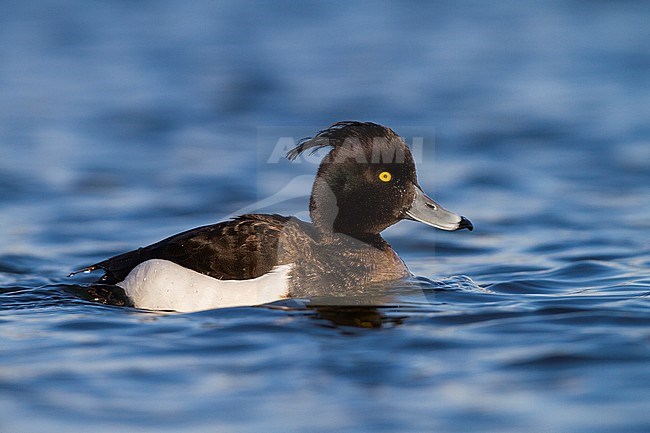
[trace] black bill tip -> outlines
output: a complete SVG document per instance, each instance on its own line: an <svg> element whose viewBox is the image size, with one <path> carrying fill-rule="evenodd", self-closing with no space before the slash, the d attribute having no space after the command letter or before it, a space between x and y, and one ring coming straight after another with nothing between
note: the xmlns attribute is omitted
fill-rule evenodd
<svg viewBox="0 0 650 433"><path fill-rule="evenodd" d="M458 228L457 230L463 229L467 229L470 231L472 231L474 227L470 220L463 216L461 216L461 220L458 226Z"/></svg>

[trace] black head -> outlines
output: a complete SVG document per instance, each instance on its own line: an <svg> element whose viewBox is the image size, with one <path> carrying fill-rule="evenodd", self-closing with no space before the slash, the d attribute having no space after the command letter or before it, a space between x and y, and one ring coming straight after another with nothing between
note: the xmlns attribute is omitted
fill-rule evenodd
<svg viewBox="0 0 650 433"><path fill-rule="evenodd" d="M414 160L410 151L403 140L391 129L369 122L339 122L320 132L315 137L302 140L297 147L289 152L288 159L294 159L302 152L309 149L314 150L328 146L333 148L321 163L313 186L310 204L310 212L313 223L322 232L344 233L356 237L375 235L402 219L414 219L448 231L463 228L472 228L468 220L445 210L423 193L418 185Z"/></svg>

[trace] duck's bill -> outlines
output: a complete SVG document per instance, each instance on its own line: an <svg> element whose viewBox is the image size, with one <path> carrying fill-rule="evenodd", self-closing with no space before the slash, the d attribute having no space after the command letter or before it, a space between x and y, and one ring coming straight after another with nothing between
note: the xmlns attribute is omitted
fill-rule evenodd
<svg viewBox="0 0 650 433"><path fill-rule="evenodd" d="M450 231L464 229L473 230L473 225L468 219L455 213L445 209L424 193L420 188L416 186L416 196L410 208L405 214L406 218L432 226L439 229Z"/></svg>

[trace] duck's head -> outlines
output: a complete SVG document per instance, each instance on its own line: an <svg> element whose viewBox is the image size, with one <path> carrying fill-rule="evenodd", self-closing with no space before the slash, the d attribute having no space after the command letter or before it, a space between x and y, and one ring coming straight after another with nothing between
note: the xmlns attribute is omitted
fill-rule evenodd
<svg viewBox="0 0 650 433"><path fill-rule="evenodd" d="M313 223L322 232L344 233L356 237L375 235L402 219L415 220L443 230L474 229L469 220L445 209L424 193L418 184L414 160L404 141L392 129L368 122L346 122L337 122L312 138L303 139L287 156L293 160L302 152L309 149L313 151L325 147L333 147L321 163L313 187L310 202L310 212Z"/></svg>

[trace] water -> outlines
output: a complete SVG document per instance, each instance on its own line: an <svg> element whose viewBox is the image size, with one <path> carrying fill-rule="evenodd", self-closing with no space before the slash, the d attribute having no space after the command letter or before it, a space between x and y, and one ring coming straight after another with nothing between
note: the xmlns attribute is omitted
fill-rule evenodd
<svg viewBox="0 0 650 433"><path fill-rule="evenodd" d="M0 18L0 424L1 432L126 431L459 431L554 431L597 432L650 430L650 126L650 9L645 2L462 3L365 3L327 5L318 3L102 2L67 1L7 3ZM268 307L224 309L177 316L93 303L83 293L92 276L65 277L70 270L250 208L306 217L307 195L316 167L271 158L282 136L300 138L343 118L369 120L391 126L413 144L425 137L418 164L420 184L445 206L471 218L475 232L444 233L404 221L385 234L418 278L387 288L394 296L380 307L330 307L297 299Z"/></svg>

